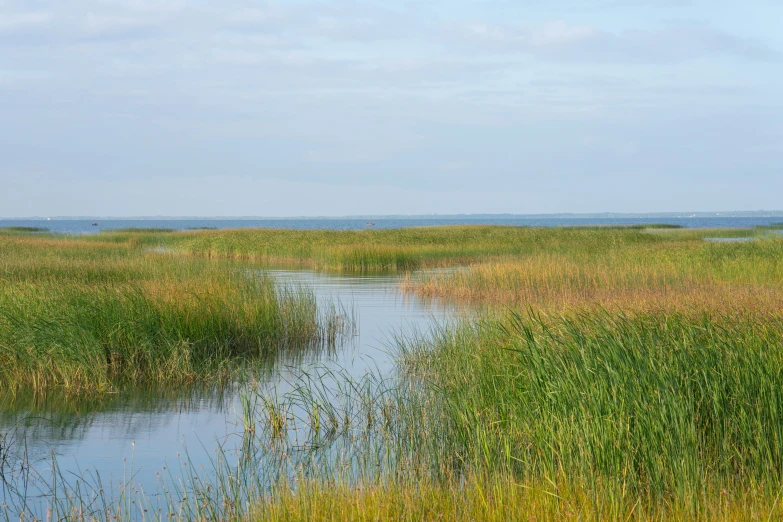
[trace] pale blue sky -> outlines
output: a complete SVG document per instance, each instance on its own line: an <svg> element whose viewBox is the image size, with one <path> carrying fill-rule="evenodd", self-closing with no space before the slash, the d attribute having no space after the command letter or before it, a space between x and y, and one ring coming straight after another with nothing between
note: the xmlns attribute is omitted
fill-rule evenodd
<svg viewBox="0 0 783 522"><path fill-rule="evenodd" d="M531 2L503 0L368 1L132 0L0 0L0 216L61 215L250 215L265 216L454 213L630 212L783 209L783 2L768 0L552 0Z"/></svg>

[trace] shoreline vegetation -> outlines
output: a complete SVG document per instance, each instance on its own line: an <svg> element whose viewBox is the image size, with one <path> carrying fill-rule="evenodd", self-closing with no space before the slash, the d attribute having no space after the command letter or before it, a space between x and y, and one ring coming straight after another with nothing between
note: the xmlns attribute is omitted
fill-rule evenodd
<svg viewBox="0 0 783 522"><path fill-rule="evenodd" d="M473 303L477 312L428 335L397 339L398 370L390 381L347 382L348 393L325 390L327 380L311 379L294 387L296 396L279 398L260 387L245 402L247 461L219 465L210 490L196 480L174 496L198 499L179 508L182 519L353 520L531 520L767 520L783 518L783 239L772 227L724 230L651 227L583 227L533 228L464 226L356 231L240 230L173 232L127 230L72 237L0 231L0 311L0 358L3 383L42 387L69 382L77 389L147 375L163 384L179 375L220 375L226 359L257 354L265 344L249 332L265 331L277 341L292 331L304 338L319 330L319 313L304 289L282 294L270 279L248 278L242 268L284 264L319 270L399 273L404 291ZM286 441L295 422L297 438L311 441L312 453ZM132 518L121 502L108 507L119 518ZM191 342L187 363L180 363L182 340ZM745 242L708 242L705 238L756 238ZM92 347L86 355L67 349L76 342ZM96 374L86 372L83 362L103 368Z"/></svg>
<svg viewBox="0 0 783 522"><path fill-rule="evenodd" d="M32 234L0 234L0 381L5 393L23 389L44 392L54 388L77 394L111 392L126 386L211 384L241 380L243 369L252 365L334 344L351 320L346 311L334 307L319 312L314 294L307 288L282 288L261 271L229 263L162 255L135 247L134 242Z"/></svg>

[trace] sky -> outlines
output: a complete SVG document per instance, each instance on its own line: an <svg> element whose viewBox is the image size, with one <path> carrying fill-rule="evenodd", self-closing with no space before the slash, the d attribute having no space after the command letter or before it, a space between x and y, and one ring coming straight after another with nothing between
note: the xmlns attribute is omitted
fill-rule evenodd
<svg viewBox="0 0 783 522"><path fill-rule="evenodd" d="M410 0L255 1L247 0L0 0L0 217L89 215L106 216L328 216L397 214L643 212L783 209L783 3L778 0Z"/></svg>

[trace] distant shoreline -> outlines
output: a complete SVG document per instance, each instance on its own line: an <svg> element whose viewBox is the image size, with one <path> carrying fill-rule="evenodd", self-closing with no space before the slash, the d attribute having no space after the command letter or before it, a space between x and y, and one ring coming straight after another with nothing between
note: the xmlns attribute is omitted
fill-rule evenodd
<svg viewBox="0 0 783 522"><path fill-rule="evenodd" d="M68 221L96 220L115 221L178 221L183 220L194 221L199 220L212 221L233 220L238 221L307 220L355 220L378 219L410 220L435 219L521 219L639 219L672 218L680 219L695 218L729 218L754 217L758 218L783 217L783 210L761 211L671 212L634 213L563 213L541 214L434 214L412 215L358 215L336 216L209 216L97 216L93 215L79 216L39 216L17 217L0 217L0 221L43 221L47 220Z"/></svg>

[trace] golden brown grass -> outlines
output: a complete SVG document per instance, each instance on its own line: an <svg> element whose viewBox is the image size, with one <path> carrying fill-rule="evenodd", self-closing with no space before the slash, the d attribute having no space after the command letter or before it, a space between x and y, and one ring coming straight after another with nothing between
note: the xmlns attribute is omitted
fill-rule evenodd
<svg viewBox="0 0 783 522"><path fill-rule="evenodd" d="M783 240L760 240L752 243L736 244L712 244L701 241L632 245L586 255L578 252L543 252L508 257L499 261L477 262L456 270L434 271L405 276L402 283L404 289L423 295L447 297L479 303L522 306L551 311L562 311L601 307L606 309L630 311L722 311L752 309L769 312L783 311Z"/></svg>
<svg viewBox="0 0 783 522"><path fill-rule="evenodd" d="M468 521L539 521L556 520L581 521L659 521L682 520L738 521L779 520L783 515L783 508L776 497L760 491L750 490L739 495L723 490L704 492L702 497L692 503L674 500L649 503L619 491L604 491L593 486L587 488L575 487L567 481L560 483L549 481L521 483L511 476L494 476L435 483L427 480L357 486L310 480L298 484L296 489L282 488L267 499L255 503L250 518L256 520L293 521ZM696 504L707 507L694 508Z"/></svg>

